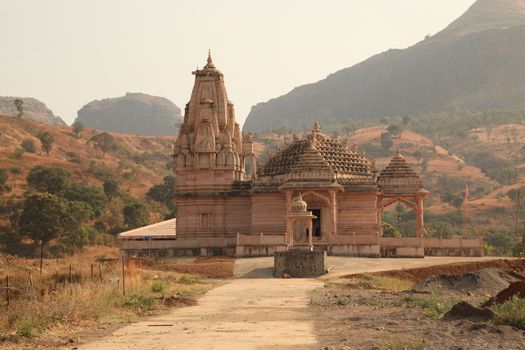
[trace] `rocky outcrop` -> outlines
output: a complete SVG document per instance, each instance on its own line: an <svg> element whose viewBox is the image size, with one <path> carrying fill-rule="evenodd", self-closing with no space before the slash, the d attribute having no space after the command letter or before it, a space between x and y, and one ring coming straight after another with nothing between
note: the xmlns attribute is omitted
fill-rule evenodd
<svg viewBox="0 0 525 350"><path fill-rule="evenodd" d="M247 131L274 130L284 126L293 130L310 125L315 119L327 124L352 120L377 119L384 116L415 115L454 108L486 110L495 109L525 109L525 39L525 0L478 0L467 12L439 33L403 50L390 50L372 57L352 67L343 69L318 82L298 87L287 94L256 105L251 109L243 129Z"/></svg>
<svg viewBox="0 0 525 350"><path fill-rule="evenodd" d="M18 117L19 113L15 103L16 99L22 101L21 109L22 107L22 118L32 119L49 125L67 125L60 117L54 115L54 113L42 102L33 98L11 97L0 97L0 115L12 117Z"/></svg>
<svg viewBox="0 0 525 350"><path fill-rule="evenodd" d="M80 109L76 121L81 122L84 126L119 133L158 136L166 136L175 135L182 120L181 111L176 105L166 98L153 96L141 93L127 93L126 96L92 101Z"/></svg>

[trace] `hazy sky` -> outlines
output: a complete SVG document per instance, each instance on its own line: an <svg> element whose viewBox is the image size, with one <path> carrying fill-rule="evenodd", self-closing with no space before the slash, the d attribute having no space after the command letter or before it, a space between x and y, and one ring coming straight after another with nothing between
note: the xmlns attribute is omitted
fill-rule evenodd
<svg viewBox="0 0 525 350"><path fill-rule="evenodd" d="M128 92L139 92L166 97L182 108L189 98L193 82L192 70L205 64L208 47L212 52L215 64L225 75L229 98L235 103L238 122L242 125L252 105L286 93L296 86L317 81L338 70L352 65L390 48L404 48L442 29L466 10L475 0L331 0L317 1L267 0L261 1L239 0L204 0L197 1L163 0L0 0L0 96L36 97L70 124L82 106L95 99L121 96Z"/></svg>

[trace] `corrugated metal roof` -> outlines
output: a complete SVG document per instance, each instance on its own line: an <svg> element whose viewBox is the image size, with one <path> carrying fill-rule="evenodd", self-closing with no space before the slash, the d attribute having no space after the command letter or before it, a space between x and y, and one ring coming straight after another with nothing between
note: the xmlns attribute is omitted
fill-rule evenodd
<svg viewBox="0 0 525 350"><path fill-rule="evenodd" d="M117 237L121 240L136 240L175 239L176 235L176 218L160 222L132 230L120 233Z"/></svg>

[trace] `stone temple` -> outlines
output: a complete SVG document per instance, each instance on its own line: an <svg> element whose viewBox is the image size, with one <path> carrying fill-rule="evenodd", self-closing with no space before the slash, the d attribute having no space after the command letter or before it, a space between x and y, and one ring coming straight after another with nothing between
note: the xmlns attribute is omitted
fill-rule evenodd
<svg viewBox="0 0 525 350"><path fill-rule="evenodd" d="M424 239L424 201L429 195L416 171L409 166L399 151L382 172L378 173L373 162L333 137L324 134L318 121L304 138L296 138L262 164L258 164L250 133L243 135L235 118L234 106L228 97L223 76L208 55L207 65L194 71L195 81L174 148L174 165L177 182L176 198L177 218L160 224L120 234L122 250L128 255L226 255L239 257L272 255L278 251L285 251L291 246L313 246L313 250L325 250L328 254L371 257L388 256L422 257L426 255L481 255L481 239ZM416 212L417 226L417 237L382 238L381 220L383 209L400 201ZM166 227L173 228L166 235Z"/></svg>

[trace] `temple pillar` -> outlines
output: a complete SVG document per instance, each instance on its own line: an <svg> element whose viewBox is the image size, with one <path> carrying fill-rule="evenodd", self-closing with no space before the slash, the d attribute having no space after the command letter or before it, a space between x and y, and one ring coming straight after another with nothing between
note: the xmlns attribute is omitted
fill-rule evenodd
<svg viewBox="0 0 525 350"><path fill-rule="evenodd" d="M383 235L382 224L382 215L383 211L382 202L382 198L380 195L377 200L376 211L377 228L379 237L382 237Z"/></svg>
<svg viewBox="0 0 525 350"><path fill-rule="evenodd" d="M332 226L332 231L334 235L337 235L337 208L336 193L335 191L331 191L329 192L330 196L331 216Z"/></svg>
<svg viewBox="0 0 525 350"><path fill-rule="evenodd" d="M313 235L312 231L313 227L313 222L311 216L310 219L308 221L308 239L310 250L313 251Z"/></svg>
<svg viewBox="0 0 525 350"><path fill-rule="evenodd" d="M286 191L286 207L287 211L290 211L291 209L292 196L292 192L290 191Z"/></svg>
<svg viewBox="0 0 525 350"><path fill-rule="evenodd" d="M418 238L423 238L424 234L424 216L423 197L421 196L416 196L416 219L417 221L416 234Z"/></svg>
<svg viewBox="0 0 525 350"><path fill-rule="evenodd" d="M250 164L251 178L252 180L256 178L257 168L257 158L255 154L251 154L250 157Z"/></svg>

